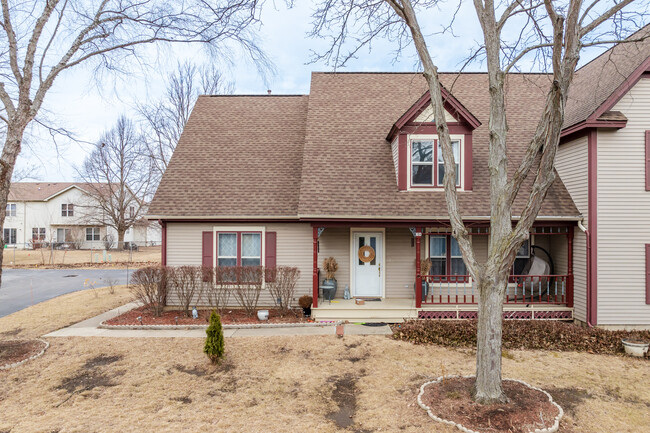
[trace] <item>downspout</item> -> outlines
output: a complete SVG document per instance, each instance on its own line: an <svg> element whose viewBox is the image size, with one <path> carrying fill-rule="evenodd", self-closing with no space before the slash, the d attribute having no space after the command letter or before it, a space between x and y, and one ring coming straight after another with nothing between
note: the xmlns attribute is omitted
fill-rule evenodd
<svg viewBox="0 0 650 433"><path fill-rule="evenodd" d="M587 256L586 265L586 304L587 324L590 328L594 326L591 321L591 310L590 306L592 281L591 268L591 238L589 230L583 225L584 218L577 222L578 228L585 234L586 238L586 252Z"/></svg>

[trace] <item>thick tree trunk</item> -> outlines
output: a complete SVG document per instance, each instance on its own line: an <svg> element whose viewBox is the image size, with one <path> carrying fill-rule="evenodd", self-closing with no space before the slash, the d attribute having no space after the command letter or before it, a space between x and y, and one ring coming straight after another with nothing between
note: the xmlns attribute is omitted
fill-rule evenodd
<svg viewBox="0 0 650 433"><path fill-rule="evenodd" d="M477 343L477 355L476 378L474 393L474 399L478 402L484 404L502 403L508 400L502 389L501 375L503 303L507 282L507 278L497 278L496 281L486 278L478 283L478 287L480 296L479 301Z"/></svg>
<svg viewBox="0 0 650 433"><path fill-rule="evenodd" d="M7 128L5 141L0 159L0 235L4 236L4 225L6 214L6 207L8 199L8 195L11 183L11 179L18 154L20 153L24 128L24 126L20 128L11 127ZM2 239L0 247L0 287L2 279L2 264L4 253L4 239Z"/></svg>
<svg viewBox="0 0 650 433"><path fill-rule="evenodd" d="M118 235L118 239L117 246L118 250L120 250L124 248L125 229L118 229L117 231Z"/></svg>

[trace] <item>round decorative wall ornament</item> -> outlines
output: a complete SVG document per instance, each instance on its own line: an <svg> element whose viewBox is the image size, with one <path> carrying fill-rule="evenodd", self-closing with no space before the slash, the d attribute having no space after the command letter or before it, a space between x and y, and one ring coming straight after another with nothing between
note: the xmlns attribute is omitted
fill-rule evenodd
<svg viewBox="0 0 650 433"><path fill-rule="evenodd" d="M371 262L375 257L375 251L370 245L367 245L360 247L358 252L358 256L361 261L365 263Z"/></svg>

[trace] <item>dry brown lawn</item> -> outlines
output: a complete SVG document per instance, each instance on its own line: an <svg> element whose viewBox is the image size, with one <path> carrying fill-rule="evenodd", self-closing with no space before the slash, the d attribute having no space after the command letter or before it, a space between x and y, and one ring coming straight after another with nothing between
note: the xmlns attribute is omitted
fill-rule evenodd
<svg viewBox="0 0 650 433"><path fill-rule="evenodd" d="M104 263L103 252L96 250L55 250L53 251L45 249L27 250L14 250L10 248L5 249L3 257L3 266L18 267L24 266L29 267L48 267L60 265L72 265L98 263L108 266L112 265L121 266L134 262L139 263L147 262L156 263L160 263L161 259L161 246L154 247L142 247L137 251L132 252L132 257L128 251L118 250L112 250L107 252L107 256L106 263ZM107 259L110 254L110 261Z"/></svg>
<svg viewBox="0 0 650 433"><path fill-rule="evenodd" d="M173 432L186 431L209 432L433 432L452 433L458 430L435 423L416 404L417 389L425 381L443 374L472 374L474 369L473 350L411 345L382 336L302 336L298 337L247 337L226 339L227 359L221 366L211 366L202 352L203 339L181 338L49 338L51 345L44 355L17 368L0 372L0 432L114 432L139 431ZM567 412L561 427L562 432L583 433L638 432L646 430L650 422L650 365L648 361L615 356L531 351L511 351L504 354L504 376L518 378L549 391ZM105 289L72 293L0 319L0 333L19 329L18 336L36 336L93 315L129 300L130 296L126 288L118 288L113 296ZM345 429L339 427L335 421L350 425Z"/></svg>
<svg viewBox="0 0 650 433"><path fill-rule="evenodd" d="M84 290L63 295L35 305L6 316L0 318L0 338L34 338L81 321L125 304L133 300L133 296L126 285L114 286L112 294L110 287Z"/></svg>
<svg viewBox="0 0 650 433"><path fill-rule="evenodd" d="M347 336L341 339L331 336L312 337L267 337L231 338L226 340L227 360L222 366L212 367L202 353L202 339L52 338L50 348L43 357L12 370L0 372L0 431L23 432L112 432L125 431L272 432L313 431L324 432L456 432L452 428L436 424L415 404L418 387L427 379L443 374L472 374L474 359L472 351L420 346L376 336ZM520 378L550 391L567 412L561 432L641 432L650 424L650 364L646 361L620 357L569 353L516 352L504 359L504 376ZM346 430L339 428L330 418L340 410L336 400L344 400L353 424Z"/></svg>

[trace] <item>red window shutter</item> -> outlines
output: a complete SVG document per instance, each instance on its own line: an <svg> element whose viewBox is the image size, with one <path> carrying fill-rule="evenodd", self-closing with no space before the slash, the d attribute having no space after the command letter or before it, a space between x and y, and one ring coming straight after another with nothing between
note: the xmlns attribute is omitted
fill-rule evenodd
<svg viewBox="0 0 650 433"><path fill-rule="evenodd" d="M646 271L646 275L645 300L646 304L650 305L650 244L646 244L645 247L645 255Z"/></svg>
<svg viewBox="0 0 650 433"><path fill-rule="evenodd" d="M277 232L265 232L265 267L271 272L266 272L266 277L265 279L267 282L274 281L275 277L275 272L271 269L276 267L277 263Z"/></svg>
<svg viewBox="0 0 650 433"><path fill-rule="evenodd" d="M206 232L202 232L202 265L204 266L213 267L213 232L209 231L204 231Z"/></svg>
<svg viewBox="0 0 650 433"><path fill-rule="evenodd" d="M398 190L403 191L407 190L409 170L408 166L408 162L409 154L408 156L407 138L407 134L400 134L398 138Z"/></svg>
<svg viewBox="0 0 650 433"><path fill-rule="evenodd" d="M650 131L645 131L645 190L650 192Z"/></svg>

